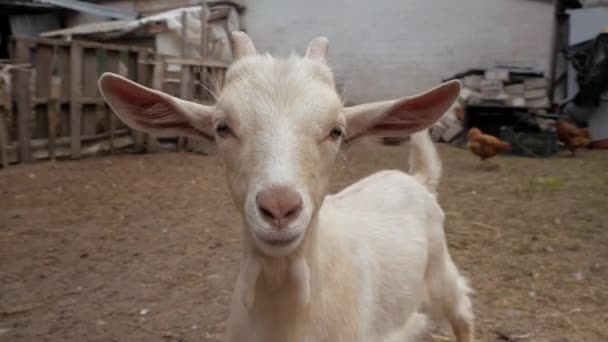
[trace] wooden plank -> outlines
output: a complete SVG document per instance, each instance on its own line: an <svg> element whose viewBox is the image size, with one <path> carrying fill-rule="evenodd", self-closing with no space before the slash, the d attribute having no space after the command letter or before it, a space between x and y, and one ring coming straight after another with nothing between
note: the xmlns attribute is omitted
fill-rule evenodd
<svg viewBox="0 0 608 342"><path fill-rule="evenodd" d="M69 105L70 83L70 48L65 46L57 46L57 53L56 57L57 63L57 75L61 80L62 86L59 98L64 98L69 101L65 103L59 102L57 105L57 137L65 137L70 136L70 109Z"/></svg>
<svg viewBox="0 0 608 342"><path fill-rule="evenodd" d="M187 27L188 19L186 11L182 12L181 21L182 28L181 33L180 45L181 51L181 57L185 58L186 56L187 42L187 38L188 32Z"/></svg>
<svg viewBox="0 0 608 342"><path fill-rule="evenodd" d="M62 88L62 80L59 74L60 74L58 58L58 48L56 47L52 50L52 55L50 61L50 70L48 82L48 95L47 120L48 128L47 126L49 157L54 160L56 156L55 150L56 148L56 143L58 120L60 113L60 104L58 100L61 96Z"/></svg>
<svg viewBox="0 0 608 342"><path fill-rule="evenodd" d="M201 58L205 60L208 55L208 36L209 32L208 28L208 24L210 17L210 11L207 5L206 1L203 0L201 6L202 6L201 11L201 29L200 27L201 32L200 53Z"/></svg>
<svg viewBox="0 0 608 342"><path fill-rule="evenodd" d="M76 101L78 103L82 105L96 105L105 103L104 97L82 97ZM45 105L49 103L49 98L37 97L32 98L32 105ZM72 100L68 97L62 97L54 99L54 100L61 104L69 104ZM65 81L62 77L62 88Z"/></svg>
<svg viewBox="0 0 608 342"><path fill-rule="evenodd" d="M9 163L8 158L8 131L7 126L5 122L4 115L4 111L0 109L0 154L1 164L3 168L7 168Z"/></svg>
<svg viewBox="0 0 608 342"><path fill-rule="evenodd" d="M165 75L166 64L165 63L162 56L158 55L156 57L156 64L155 62L153 73L152 88L163 92L163 82ZM148 134L148 139L146 149L149 152L155 152L160 150L160 146L156 137L151 134Z"/></svg>
<svg viewBox="0 0 608 342"><path fill-rule="evenodd" d="M188 81L190 69L188 65L181 65L180 86L180 97L185 100L189 99L188 98L188 91L189 81ZM181 18L182 29L181 46L181 57L186 59L187 49L187 40L188 32L187 28L188 20L187 13L184 11ZM185 144L185 137L179 135L177 143L177 151L183 151Z"/></svg>
<svg viewBox="0 0 608 342"><path fill-rule="evenodd" d="M19 157L21 162L31 162L32 158L30 144L31 133L30 120L32 113L30 86L31 70L23 68L15 70L16 81L15 82L14 94L16 95L18 124ZM16 39L16 63L30 63L30 49L28 40Z"/></svg>
<svg viewBox="0 0 608 342"><path fill-rule="evenodd" d="M114 115L110 110L109 114L106 108L105 101L95 102L95 108L96 116L97 120L108 120L108 130L107 134L111 136L112 143L110 145L110 150L114 149L113 148L113 144L114 134L112 127L111 120L110 118ZM96 79L98 79L104 72L108 71L108 59L107 50L98 48L96 50ZM96 93L101 96L99 89L95 89Z"/></svg>
<svg viewBox="0 0 608 342"><path fill-rule="evenodd" d="M30 44L34 43L53 45L58 45L69 46L70 42L63 40L52 39L27 36L17 35L13 37L17 41L21 41L26 42Z"/></svg>
<svg viewBox="0 0 608 342"><path fill-rule="evenodd" d="M114 149L114 144L116 125L116 116L111 110L109 113L109 121L108 125L109 135L109 150L111 154ZM128 52L120 52L120 58L118 66L118 74L124 77L128 77L129 72L128 65ZM104 106L104 112L105 110L105 104Z"/></svg>
<svg viewBox="0 0 608 342"><path fill-rule="evenodd" d="M81 154L85 156L98 154L100 152L109 150L108 141L106 139L99 141L94 141L84 144L82 149ZM128 135L117 138L116 146L120 148L129 146L133 144L131 136ZM48 158L48 151L41 149L42 150L37 149L33 151L33 157L36 159L44 159ZM61 146L57 149L56 153L58 157L69 156L71 152L70 148Z"/></svg>
<svg viewBox="0 0 608 342"><path fill-rule="evenodd" d="M181 76L180 91L180 95L181 99L186 100L190 100L191 98L192 81L191 74L191 67L187 65L182 65ZM185 146L186 138L182 136L178 137L177 148L181 152Z"/></svg>
<svg viewBox="0 0 608 342"><path fill-rule="evenodd" d="M229 64L225 62L219 60L213 59L208 58L204 60L192 58L172 57L165 58L165 62L168 64L182 65L182 64L202 66L221 68L228 68Z"/></svg>
<svg viewBox="0 0 608 342"><path fill-rule="evenodd" d="M105 132L92 135L85 135L81 136L81 142L86 143L92 141L107 140L109 137L109 132ZM48 139L31 139L31 148L44 148L48 147L49 143ZM58 147L70 145L71 143L71 137L60 137L56 139L56 144ZM129 131L128 129L120 129L115 131L115 135L118 137L128 135Z"/></svg>
<svg viewBox="0 0 608 342"><path fill-rule="evenodd" d="M94 97L99 96L96 79L98 74L98 53L99 49L82 48L82 72L81 76L82 80L82 86L80 96L80 98L87 97ZM81 108L81 135L89 135L94 134L103 129L102 126L106 119L105 115L101 111L101 115L97 110L97 105L83 105Z"/></svg>
<svg viewBox="0 0 608 342"><path fill-rule="evenodd" d="M199 87L199 100L203 101L206 99L206 95L208 92L208 86L209 82L208 79L207 68L205 67L199 67L199 83L198 81Z"/></svg>
<svg viewBox="0 0 608 342"><path fill-rule="evenodd" d="M60 95L62 85L62 81L60 77L53 75L50 79L50 94L48 106L47 108L48 112L48 141L49 157L54 160L56 156L55 152L58 122L58 120L60 109L60 105L57 100Z"/></svg>
<svg viewBox="0 0 608 342"><path fill-rule="evenodd" d="M147 86L148 82L148 68L147 61L149 54L147 51L139 51L137 57L137 82L142 85ZM137 130L133 130L135 152L142 152L144 148L144 145L146 137L143 132Z"/></svg>
<svg viewBox="0 0 608 342"><path fill-rule="evenodd" d="M53 70L52 71L54 55L53 46L38 45L34 51L34 55L32 56L33 62L33 68L36 72L36 83L35 91L31 96L44 97L48 97L50 90L50 80Z"/></svg>
<svg viewBox="0 0 608 342"><path fill-rule="evenodd" d="M70 56L71 75L70 104L70 120L71 150L71 157L78 160L81 156L81 130L82 108L81 104L77 101L80 99L82 92L82 48L78 43L74 42L71 47Z"/></svg>
<svg viewBox="0 0 608 342"><path fill-rule="evenodd" d="M146 50L150 51L152 49L130 45L122 45L116 44L102 43L87 41L74 41L86 48L99 48L107 50L120 51L127 51L136 52L142 50Z"/></svg>
<svg viewBox="0 0 608 342"><path fill-rule="evenodd" d="M180 95L181 99L186 100L191 100L192 98L192 88L193 82L192 75L192 71L190 66L183 66L181 78L180 91Z"/></svg>
<svg viewBox="0 0 608 342"><path fill-rule="evenodd" d="M13 37L17 40L28 42L30 44L44 44L58 46L69 46L75 44L79 45L82 48L102 48L107 50L124 51L134 51L136 52L142 50L152 51L151 49L143 47L125 45L102 43L87 41L76 40L72 41L68 41L61 39L56 39L37 37L25 36L21 36L20 35Z"/></svg>
<svg viewBox="0 0 608 342"><path fill-rule="evenodd" d="M81 97L94 97L99 95L96 79L98 74L100 59L103 59L103 54L101 49L82 49L82 79L87 81L82 83Z"/></svg>

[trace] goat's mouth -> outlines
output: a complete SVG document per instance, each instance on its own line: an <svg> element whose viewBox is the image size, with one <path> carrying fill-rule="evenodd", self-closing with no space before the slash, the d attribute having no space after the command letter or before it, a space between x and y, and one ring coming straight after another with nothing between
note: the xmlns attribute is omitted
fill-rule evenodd
<svg viewBox="0 0 608 342"><path fill-rule="evenodd" d="M257 236L256 237L254 233L256 244L261 251L269 256L275 256L277 257L286 255L291 253L300 243L304 234L299 234L282 237L273 237Z"/></svg>
<svg viewBox="0 0 608 342"><path fill-rule="evenodd" d="M275 247L284 247L288 246L294 242L300 237L298 236L293 236L295 237L282 238L264 239L260 239L260 241L268 245Z"/></svg>

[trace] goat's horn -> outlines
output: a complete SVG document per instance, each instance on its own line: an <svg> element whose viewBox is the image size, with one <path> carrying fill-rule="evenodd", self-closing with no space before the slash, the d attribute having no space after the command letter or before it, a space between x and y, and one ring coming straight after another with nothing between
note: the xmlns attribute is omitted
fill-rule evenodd
<svg viewBox="0 0 608 342"><path fill-rule="evenodd" d="M325 37L317 37L310 42L306 51L306 58L316 59L326 63L327 58L328 46L329 40Z"/></svg>
<svg viewBox="0 0 608 342"><path fill-rule="evenodd" d="M248 35L244 32L240 31L235 31L231 33L231 41L234 59L239 59L246 56L251 56L258 54L251 40Z"/></svg>

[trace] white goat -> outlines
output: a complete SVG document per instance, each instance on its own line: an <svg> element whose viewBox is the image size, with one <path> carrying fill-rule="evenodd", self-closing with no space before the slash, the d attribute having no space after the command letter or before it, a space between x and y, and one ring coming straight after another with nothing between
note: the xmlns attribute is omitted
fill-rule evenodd
<svg viewBox="0 0 608 342"><path fill-rule="evenodd" d="M443 229L444 215L434 195L440 176L440 160L425 130L444 114L459 94L460 82L448 82L416 96L344 108L335 88L332 74L326 63L327 40L319 37L310 43L305 57L278 59L257 53L250 39L243 32L234 32L231 37L236 61L229 69L224 87L215 106L206 106L178 99L158 91L146 88L114 74L104 74L99 81L100 91L118 116L131 127L158 135L183 135L215 141L227 168L228 183L235 203L243 215L241 267L228 321L227 341L282 342L317 341L348 342L405 341L416 337L425 326L426 317L417 311L426 302L449 321L458 341L468 342L473 340L473 316L468 288L449 255ZM385 171L374 174L334 195L327 195L331 172L341 145L367 135L381 135L412 134L411 176L399 171Z"/></svg>

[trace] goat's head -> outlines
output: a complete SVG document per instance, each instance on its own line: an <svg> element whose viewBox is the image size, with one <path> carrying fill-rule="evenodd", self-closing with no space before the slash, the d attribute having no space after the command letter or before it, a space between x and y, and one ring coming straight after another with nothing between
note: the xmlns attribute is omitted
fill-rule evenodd
<svg viewBox="0 0 608 342"><path fill-rule="evenodd" d="M214 141L227 167L228 181L235 204L240 208L254 244L263 253L270 256L284 256L293 252L301 243L327 192L332 168L341 146L365 135L406 135L427 128L443 115L459 94L460 82L449 82L418 95L397 100L365 104L352 107L343 107L341 99L336 92L332 74L326 63L327 41L324 37L315 39L310 43L304 58L293 56L287 59L278 59L257 53L250 39L244 33L236 32L231 35L236 61L227 72L225 84L215 106L206 106L181 100L158 91L146 88L114 74L104 74L99 81L100 90L117 115L131 127L157 135L182 135Z"/></svg>

